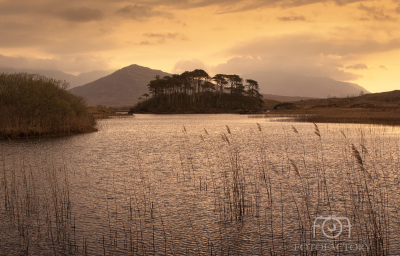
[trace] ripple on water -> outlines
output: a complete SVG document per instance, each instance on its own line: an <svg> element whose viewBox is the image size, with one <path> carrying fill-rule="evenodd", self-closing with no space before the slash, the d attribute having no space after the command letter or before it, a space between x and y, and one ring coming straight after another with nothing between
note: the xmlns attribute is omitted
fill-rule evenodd
<svg viewBox="0 0 400 256"><path fill-rule="evenodd" d="M368 125L318 124L321 137L316 136L314 124L273 122L260 118L249 118L243 115L136 115L132 118L99 120L99 132L69 137L13 141L12 146L4 142L0 144L5 160L5 168L9 185L15 172L15 184L22 199L28 183L41 205L38 210L42 231L41 246L32 247L35 254L53 253L48 231L48 216L54 204L54 190L59 197L58 204L69 195L71 215L66 217L64 233L66 240L57 242L67 245L66 249L77 253L86 250L90 254L102 254L106 251L120 256L130 251L140 254L212 254L231 254L250 255L277 253L296 253L294 245L312 239L312 223L316 217L334 215L348 217L353 223L357 240L369 238L361 221L369 223L368 212L359 210L368 206L363 175L349 148L353 143L363 156L365 170L371 173L375 180L367 180L369 192L373 195L374 211L391 222L382 228L391 235L379 234L389 242L393 251L400 251L397 220L398 208L399 137L396 129ZM7 255L19 255L27 243L19 237L17 219L11 220L12 213L6 213L2 203L0 210L2 229L8 231L0 239L0 246ZM25 218L31 222L27 232L31 247L37 241L36 225L33 217ZM1 199L5 198L4 181L2 177ZM64 217L62 202L56 210ZM261 123L262 133L258 129L256 123ZM30 182L24 184L24 174ZM52 222L53 231L57 230L56 224ZM364 145L368 152L364 152L360 144ZM296 127L297 133L293 132L292 125Z"/></svg>

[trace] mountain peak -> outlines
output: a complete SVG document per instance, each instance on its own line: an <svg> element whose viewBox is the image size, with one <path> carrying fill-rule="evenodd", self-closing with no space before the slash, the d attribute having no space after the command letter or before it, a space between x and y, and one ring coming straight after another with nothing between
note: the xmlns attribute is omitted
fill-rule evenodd
<svg viewBox="0 0 400 256"><path fill-rule="evenodd" d="M140 66L136 64L133 64L120 69L109 75L92 82L86 84L72 89L70 91L85 98L88 105L102 105L115 107L132 106L138 102L138 98L142 95L148 92L147 84L158 75L162 77L170 74L159 70L155 70L147 67Z"/></svg>

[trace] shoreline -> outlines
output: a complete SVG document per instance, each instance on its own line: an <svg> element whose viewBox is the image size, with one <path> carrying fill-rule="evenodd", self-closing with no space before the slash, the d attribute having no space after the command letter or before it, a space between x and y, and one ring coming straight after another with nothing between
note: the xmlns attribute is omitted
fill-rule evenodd
<svg viewBox="0 0 400 256"><path fill-rule="evenodd" d="M321 123L335 123L368 124L387 125L396 126L400 125L400 112L396 109L389 110L383 109L362 109L334 108L316 108L314 109L281 110L275 110L264 114L264 117L279 118L281 117L286 118L293 118L294 121L298 122Z"/></svg>
<svg viewBox="0 0 400 256"><path fill-rule="evenodd" d="M1 135L0 138L0 142L3 141L7 141L29 139L51 138L58 138L71 136L75 135L91 133L96 132L98 132L98 129L93 127L93 129L85 131L79 132L63 133L57 134L51 133L47 134L35 135L28 135L22 136L12 137Z"/></svg>

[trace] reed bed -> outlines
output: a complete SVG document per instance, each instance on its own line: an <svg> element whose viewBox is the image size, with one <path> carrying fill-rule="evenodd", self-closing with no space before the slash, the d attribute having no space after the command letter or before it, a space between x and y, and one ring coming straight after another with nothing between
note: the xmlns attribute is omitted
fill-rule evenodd
<svg viewBox="0 0 400 256"><path fill-rule="evenodd" d="M50 157L45 161L34 165L8 150L2 150L1 210L18 232L20 251L28 255L196 255L335 255L339 254L362 255L395 255L400 253L399 240L399 186L400 144L398 135L387 136L392 131L388 128L343 126L339 128L326 125L301 126L282 124L282 131L268 131L268 125L257 124L244 135L228 126L222 131L202 131L200 135L183 126L182 133L171 138L171 145L176 149L171 156L159 156L160 166L175 162L169 170L153 170L144 151L138 147L131 150L135 163L126 174L113 170L99 200L95 203L101 211L91 223L98 223L97 227L85 227L84 215L79 205L72 200L73 186L70 181L76 174L69 170L65 162L60 166ZM322 221L316 229L315 222L318 217L327 218L329 215L347 219L351 224L351 230L345 228L341 235L330 225L325 236L321 229ZM306 245L320 245L321 241L333 250L312 250Z"/></svg>
<svg viewBox="0 0 400 256"><path fill-rule="evenodd" d="M72 214L72 204L69 197L69 172L66 166L55 166L51 158L45 159L45 162L38 162L32 165L27 163L25 159L16 152L6 154L1 149L2 155L1 162L2 174L1 181L3 194L1 194L2 202L1 212L4 216L5 232L2 239L8 242L17 242L10 239L16 239L7 237L7 232L18 230L18 235L19 245L15 247L10 247L6 244L2 249L2 253L6 255L11 255L15 252L28 255L69 253L78 249L75 233L74 218Z"/></svg>

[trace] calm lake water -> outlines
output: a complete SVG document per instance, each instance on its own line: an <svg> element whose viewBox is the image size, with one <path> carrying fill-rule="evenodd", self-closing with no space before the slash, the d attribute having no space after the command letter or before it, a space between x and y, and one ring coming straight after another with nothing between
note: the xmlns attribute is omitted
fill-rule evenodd
<svg viewBox="0 0 400 256"><path fill-rule="evenodd" d="M59 138L0 141L1 170L0 211L0 255L49 255L54 254L99 255L295 255L316 253L323 255L367 255L378 249L380 254L399 255L399 192L400 142L399 128L367 125L319 124L283 122L240 115L137 115L125 118L114 118L98 121L99 132Z"/></svg>

